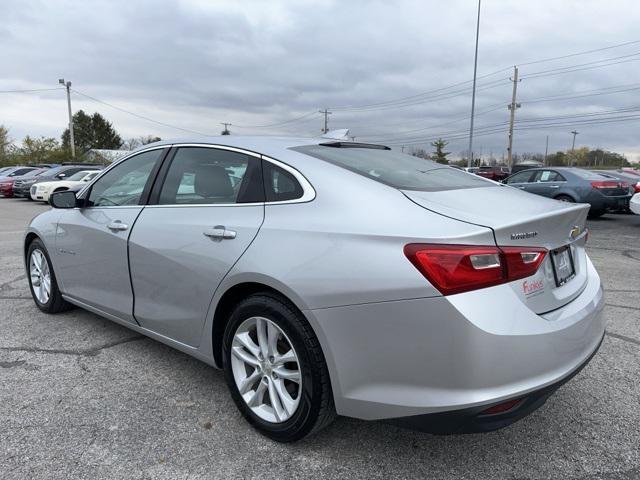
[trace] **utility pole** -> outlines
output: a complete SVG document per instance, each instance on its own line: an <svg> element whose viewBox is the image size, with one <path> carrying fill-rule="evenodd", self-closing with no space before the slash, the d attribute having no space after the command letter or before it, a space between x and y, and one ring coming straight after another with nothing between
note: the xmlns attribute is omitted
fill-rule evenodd
<svg viewBox="0 0 640 480"><path fill-rule="evenodd" d="M473 163L473 136L474 124L475 102L476 86L477 68L478 48L479 36L480 16L481 0L478 0L478 10L477 15L476 36L475 46L474 67L473 82L472 91L472 95L471 116L470 125L468 162L468 167L471 167Z"/></svg>
<svg viewBox="0 0 640 480"><path fill-rule="evenodd" d="M231 123L226 123L222 122L221 124L224 126L224 130L221 133L221 135L230 135L231 133L228 128L228 127L232 125Z"/></svg>
<svg viewBox="0 0 640 480"><path fill-rule="evenodd" d="M70 88L73 82L69 81L65 82L63 78L58 80L60 84L66 87L68 110L70 139L71 155L73 160L75 160L75 153L74 132L73 119L71 106L70 93Z"/></svg>
<svg viewBox="0 0 640 480"><path fill-rule="evenodd" d="M543 166L547 166L548 147L549 136L548 135L546 136L545 151L543 165Z"/></svg>
<svg viewBox="0 0 640 480"><path fill-rule="evenodd" d="M575 147L575 143L576 135L580 133L579 132L574 130L574 131L569 132L574 135L573 136L571 151L574 151Z"/></svg>
<svg viewBox="0 0 640 480"><path fill-rule="evenodd" d="M511 104L508 105L508 109L510 110L510 117L508 138L507 159L507 166L512 167L513 154L512 150L513 142L513 132L515 116L515 110L522 106L516 102L518 78L518 67L514 65L514 76L510 79L513 83L512 98Z"/></svg>
<svg viewBox="0 0 640 480"><path fill-rule="evenodd" d="M320 110L319 112L324 114L324 128L321 130L323 134L326 134L328 131L328 115L332 114L332 112L328 111L326 107L324 110Z"/></svg>

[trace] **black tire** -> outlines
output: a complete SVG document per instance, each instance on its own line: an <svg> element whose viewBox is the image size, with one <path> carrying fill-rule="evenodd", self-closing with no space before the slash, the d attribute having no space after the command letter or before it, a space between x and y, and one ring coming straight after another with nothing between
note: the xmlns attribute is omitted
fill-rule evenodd
<svg viewBox="0 0 640 480"><path fill-rule="evenodd" d="M27 251L26 262L27 276L32 297L37 307L43 312L53 314L62 312L71 309L72 305L63 299L60 291L58 287L57 282L48 253L41 240L37 238L31 242ZM31 255L36 250L42 251L44 258L47 262L51 277L50 294L47 303L42 303L37 299L32 282L30 271L30 263Z"/></svg>
<svg viewBox="0 0 640 480"><path fill-rule="evenodd" d="M570 203L575 203L575 201L571 196L567 195L559 195L555 197L553 197L557 200Z"/></svg>
<svg viewBox="0 0 640 480"><path fill-rule="evenodd" d="M262 434L277 442L293 442L315 433L330 424L336 416L328 369L318 340L306 319L296 307L278 295L267 292L252 295L238 303L232 312L225 329L223 340L223 365L225 377L233 399L244 418ZM239 326L247 319L254 316L264 317L275 323L286 335L291 342L298 356L302 378L302 389L300 402L292 417L281 423L268 422L255 414L246 404L237 387L231 366L231 347L233 338Z"/></svg>
<svg viewBox="0 0 640 480"><path fill-rule="evenodd" d="M589 210L588 217L591 218L598 218L602 216L606 213L604 210L593 210L593 208Z"/></svg>

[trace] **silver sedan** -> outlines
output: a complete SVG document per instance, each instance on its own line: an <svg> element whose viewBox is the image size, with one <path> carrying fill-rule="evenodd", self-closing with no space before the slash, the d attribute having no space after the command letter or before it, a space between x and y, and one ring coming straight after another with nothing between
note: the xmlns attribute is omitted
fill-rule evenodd
<svg viewBox="0 0 640 480"><path fill-rule="evenodd" d="M52 209L34 218L27 230L23 247L33 300L42 311L56 313L77 305L223 369L232 396L242 414L259 431L277 441L296 441L328 425L337 414L371 420L384 420L436 433L486 431L502 427L537 409L553 391L579 371L596 352L604 335L603 294L599 277L585 251L587 206L534 196L462 171L379 146L333 140L225 136L206 140L163 142L144 147L108 168L79 192L53 193Z"/></svg>

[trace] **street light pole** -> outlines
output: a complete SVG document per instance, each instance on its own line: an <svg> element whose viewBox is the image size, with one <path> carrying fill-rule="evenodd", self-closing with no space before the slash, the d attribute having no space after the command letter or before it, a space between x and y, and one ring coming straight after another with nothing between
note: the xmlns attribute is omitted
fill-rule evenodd
<svg viewBox="0 0 640 480"><path fill-rule="evenodd" d="M59 84L60 84L66 87L67 99L68 109L69 125L70 139L71 155L73 160L75 160L75 153L74 132L73 119L71 106L70 93L70 88L73 82L69 81L65 82L65 79L59 79Z"/></svg>
<svg viewBox="0 0 640 480"><path fill-rule="evenodd" d="M478 7L477 18L475 47L474 66L473 80L472 95L471 116L470 125L468 163L468 167L471 167L473 163L473 138L474 122L475 104L476 86L477 68L478 48L479 36L480 16L481 0L478 0Z"/></svg>

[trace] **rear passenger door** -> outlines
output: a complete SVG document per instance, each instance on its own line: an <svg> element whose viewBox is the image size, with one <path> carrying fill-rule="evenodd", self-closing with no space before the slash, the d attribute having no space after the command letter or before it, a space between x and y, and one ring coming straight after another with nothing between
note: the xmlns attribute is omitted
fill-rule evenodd
<svg viewBox="0 0 640 480"><path fill-rule="evenodd" d="M529 192L552 198L555 196L565 181L565 180L557 171L545 169L536 171L536 172L530 184L527 189Z"/></svg>
<svg viewBox="0 0 640 480"><path fill-rule="evenodd" d="M140 214L130 237L129 248L131 279L135 298L134 315L141 326L192 347L198 347L211 299L220 282L254 239L264 219L264 191L260 156L221 147L183 146L174 149L161 169L150 199L150 204Z"/></svg>

